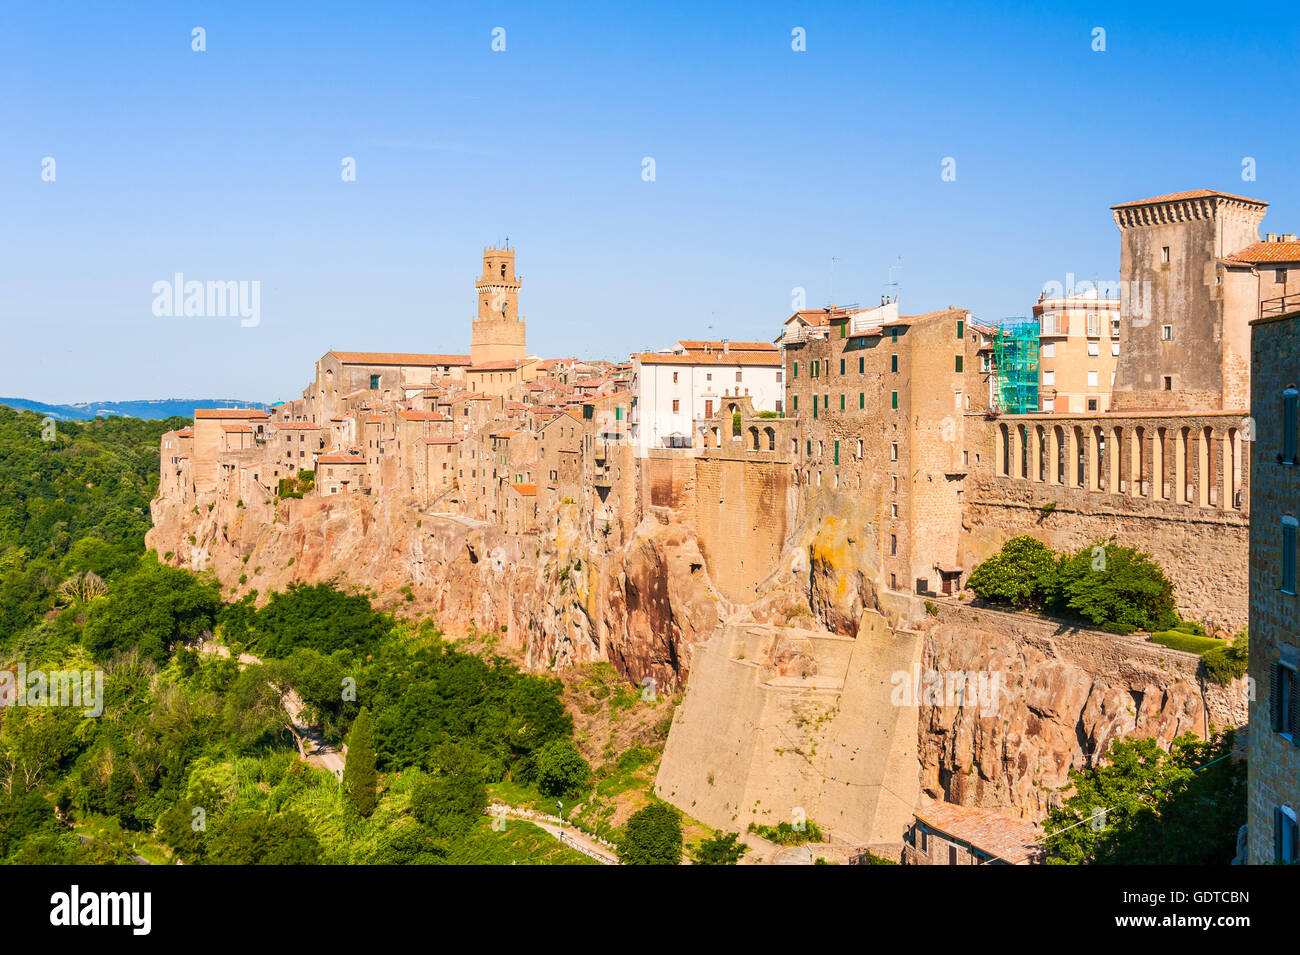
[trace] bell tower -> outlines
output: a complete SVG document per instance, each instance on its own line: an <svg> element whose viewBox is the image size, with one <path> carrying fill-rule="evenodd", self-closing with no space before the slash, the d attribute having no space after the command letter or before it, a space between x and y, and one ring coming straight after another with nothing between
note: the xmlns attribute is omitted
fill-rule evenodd
<svg viewBox="0 0 1300 955"><path fill-rule="evenodd" d="M515 254L513 249L487 248L483 254L483 273L475 282L478 303L477 315L473 323L471 343L471 362L475 365L504 360L520 361L527 355L525 322L518 314L518 298L521 281L515 274L514 264Z"/></svg>

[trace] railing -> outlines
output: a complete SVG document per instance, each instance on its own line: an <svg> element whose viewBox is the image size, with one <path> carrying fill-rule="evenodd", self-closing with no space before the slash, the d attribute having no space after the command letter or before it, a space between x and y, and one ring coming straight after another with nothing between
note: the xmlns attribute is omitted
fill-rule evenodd
<svg viewBox="0 0 1300 955"><path fill-rule="evenodd" d="M1260 304L1260 317L1271 315L1279 315L1294 311L1300 311L1300 293L1293 293L1270 299L1262 300Z"/></svg>

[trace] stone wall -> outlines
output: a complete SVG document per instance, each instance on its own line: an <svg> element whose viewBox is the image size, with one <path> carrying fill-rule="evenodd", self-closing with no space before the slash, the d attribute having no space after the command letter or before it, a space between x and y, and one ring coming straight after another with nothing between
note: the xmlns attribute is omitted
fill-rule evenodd
<svg viewBox="0 0 1300 955"><path fill-rule="evenodd" d="M920 658L916 636L890 630L879 613L867 612L856 638L777 626L732 626L695 648L694 671L683 703L678 707L655 785L656 794L719 830L746 830L750 823L768 825L811 819L831 838L862 845L897 845L911 821L917 798L915 712L891 706L889 673L908 668Z"/></svg>

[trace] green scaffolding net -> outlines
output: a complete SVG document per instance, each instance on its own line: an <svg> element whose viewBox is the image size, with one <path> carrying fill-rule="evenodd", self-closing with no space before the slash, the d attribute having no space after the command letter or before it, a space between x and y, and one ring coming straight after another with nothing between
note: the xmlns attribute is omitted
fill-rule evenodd
<svg viewBox="0 0 1300 955"><path fill-rule="evenodd" d="M996 371L996 395L999 411L1009 414L1036 413L1039 409L1039 326L1036 318L1017 317L1004 319L994 327L993 346Z"/></svg>

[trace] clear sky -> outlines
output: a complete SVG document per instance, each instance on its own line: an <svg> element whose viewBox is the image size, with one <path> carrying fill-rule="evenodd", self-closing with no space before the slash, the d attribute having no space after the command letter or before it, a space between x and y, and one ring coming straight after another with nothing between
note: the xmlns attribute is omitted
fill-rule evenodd
<svg viewBox="0 0 1300 955"><path fill-rule="evenodd" d="M956 304L985 320L1027 313L1044 283L1077 277L1117 280L1119 244L1109 205L1167 192L1210 187L1270 201L1265 231L1300 232L1300 125L1295 121L1300 23L1293 4L1000 4L743 4L584 5L381 3L134 3L0 5L0 394L52 401L186 397L293 398L311 378L313 361L328 349L467 353L482 247L510 238L524 282L520 300L534 354L616 358L685 338L772 339L791 310L791 289L803 286L813 307L834 299L873 304L896 278L905 314ZM153 285L180 272L189 280L260 282L260 322L251 328L230 317L155 317ZM341 180L343 157L356 158L356 182ZM806 31L806 52L791 50L794 27ZM1243 158L1255 159L1256 181L1242 181ZM505 28L505 52L493 52L493 28ZM955 182L941 179L944 157L955 159ZM204 28L206 51L193 51L193 28ZM1105 52L1094 52L1093 28L1105 29ZM643 157L654 157L655 181L643 180ZM44 159L54 158L54 182L43 180Z"/></svg>

